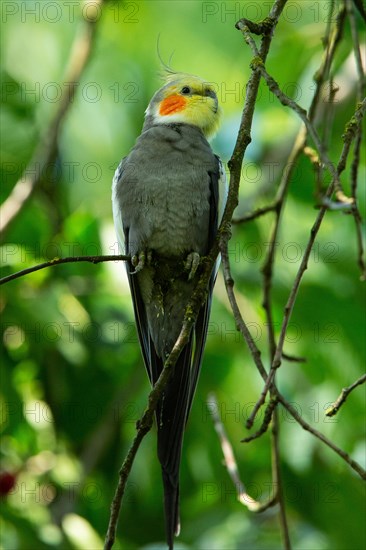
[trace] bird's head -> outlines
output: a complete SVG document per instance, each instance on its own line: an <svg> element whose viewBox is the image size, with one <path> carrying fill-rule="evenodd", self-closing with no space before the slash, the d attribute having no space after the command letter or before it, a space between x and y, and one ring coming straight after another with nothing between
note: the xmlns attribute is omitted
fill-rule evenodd
<svg viewBox="0 0 366 550"><path fill-rule="evenodd" d="M146 111L146 118L150 123L159 124L184 123L199 127L202 131L206 138L213 136L217 130L219 125L221 114L221 109L218 104L218 100L213 85L196 76L180 73L176 73L170 72L166 79L167 81L165 85L157 91L151 100Z"/></svg>

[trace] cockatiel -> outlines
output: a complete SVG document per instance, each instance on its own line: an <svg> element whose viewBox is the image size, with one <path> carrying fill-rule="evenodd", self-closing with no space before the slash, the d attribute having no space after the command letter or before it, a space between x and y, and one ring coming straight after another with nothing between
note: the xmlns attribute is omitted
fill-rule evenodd
<svg viewBox="0 0 366 550"><path fill-rule="evenodd" d="M126 265L140 344L145 365L151 384L155 384L163 368L164 362L171 351L181 331L185 310L197 281L200 258L209 253L224 209L227 191L225 176L220 159L213 152L207 140L218 128L221 112L213 86L198 77L186 74L169 72L164 86L155 93L148 106L141 134L129 155L124 158L117 169L113 181L112 199L114 220L119 241L131 259ZM169 549L173 548L174 535L178 535L180 530L179 507L179 474L183 435L199 375L207 332L213 288L217 272L218 264L210 279L207 299L200 311L189 341L180 355L156 411L158 447L158 456L162 470L167 542Z"/></svg>

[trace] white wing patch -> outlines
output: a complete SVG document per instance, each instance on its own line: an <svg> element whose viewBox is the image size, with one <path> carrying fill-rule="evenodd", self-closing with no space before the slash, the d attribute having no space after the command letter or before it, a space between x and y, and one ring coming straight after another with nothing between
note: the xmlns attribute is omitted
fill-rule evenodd
<svg viewBox="0 0 366 550"><path fill-rule="evenodd" d="M217 157L219 161L219 169L220 173L218 183L218 192L219 196L218 213L218 228L220 224L224 213L228 195L228 184L224 167L221 158ZM218 272L221 261L221 255L220 253L216 261L215 270L215 278Z"/></svg>
<svg viewBox="0 0 366 550"><path fill-rule="evenodd" d="M125 243L123 227L122 218L117 196L117 185L120 178L122 174L122 170L123 160L122 160L115 172L112 182L112 205L114 224L120 250L119 249L120 254L125 253Z"/></svg>
<svg viewBox="0 0 366 550"><path fill-rule="evenodd" d="M219 157L219 166L220 174L218 184L219 199L219 203L218 208L219 208L218 217L218 224L220 224L222 219L226 204L228 195L228 184L224 167L222 162Z"/></svg>

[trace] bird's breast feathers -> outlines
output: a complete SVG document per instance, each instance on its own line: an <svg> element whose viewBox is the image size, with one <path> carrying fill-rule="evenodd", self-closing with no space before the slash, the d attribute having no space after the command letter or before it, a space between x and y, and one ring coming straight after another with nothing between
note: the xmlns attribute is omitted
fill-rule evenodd
<svg viewBox="0 0 366 550"><path fill-rule="evenodd" d="M128 157L124 160L120 177L116 174L115 181L114 202L122 214L124 228L129 228L129 251L133 254L146 247L164 256L179 256L192 250L202 254L206 253L211 203L211 178L219 176L219 163L200 131L193 127L186 126L175 129L168 127L153 127L143 133Z"/></svg>

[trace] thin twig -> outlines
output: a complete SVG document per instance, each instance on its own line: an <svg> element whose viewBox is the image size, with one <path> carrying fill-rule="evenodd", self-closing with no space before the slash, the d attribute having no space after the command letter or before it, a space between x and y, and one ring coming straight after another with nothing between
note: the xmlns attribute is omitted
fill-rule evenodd
<svg viewBox="0 0 366 550"><path fill-rule="evenodd" d="M320 164L320 160L318 154L314 149L309 146L305 146L303 150L304 155L309 158L309 159L312 164L316 169L319 168Z"/></svg>
<svg viewBox="0 0 366 550"><path fill-rule="evenodd" d="M346 400L348 396L356 387L365 383L366 381L366 373L359 378L355 382L349 386L342 389L341 393L334 403L326 410L326 416L331 417L337 414L337 413Z"/></svg>
<svg viewBox="0 0 366 550"><path fill-rule="evenodd" d="M304 357L294 356L283 352L281 357L289 362L302 363L306 363L307 361L308 360Z"/></svg>
<svg viewBox="0 0 366 550"><path fill-rule="evenodd" d="M350 198L344 194L340 180L340 171L338 171L330 160L323 144L317 132L308 117L306 110L301 107L294 101L281 91L278 84L273 77L269 75L263 66L259 64L259 69L269 88L282 104L289 107L298 114L298 115L304 123L308 132L316 146L321 160L328 169L332 176L332 192L335 191L338 201L350 205L354 202L352 197ZM361 119L364 111L364 105L366 102L364 101L361 108L357 109L355 116L358 111Z"/></svg>
<svg viewBox="0 0 366 550"><path fill-rule="evenodd" d="M308 119L314 123L319 119L323 105L322 96L326 82L329 81L330 92L328 96L333 97L336 92L333 88L331 70L336 51L343 35L346 18L346 7L342 5L336 18L336 24L332 27L333 16L335 8L334 0L329 3L326 31L323 41L324 49L322 61L321 65L314 75L314 79L316 86L308 114ZM316 171L316 180L315 191L320 203L323 203L322 193L323 165L319 158L318 154L314 152L318 158L318 167L314 162L313 164ZM330 133L327 123L323 120L323 128L325 125L325 135ZM328 209L332 209L333 205L328 202ZM328 110L325 109L325 116ZM342 206L340 202L336 204ZM327 113L330 114L330 108Z"/></svg>
<svg viewBox="0 0 366 550"><path fill-rule="evenodd" d="M257 432L241 440L241 442L247 443L262 436L267 430L272 419L272 416L278 402L277 397L274 395L270 400L268 404L264 413L264 418L262 424Z"/></svg>
<svg viewBox="0 0 366 550"><path fill-rule="evenodd" d="M281 396L281 401L302 427L310 432L340 456L364 479L366 474L362 467L356 462L346 453L335 445L322 434L316 431L301 418L292 407L279 393L274 384L274 372L272 379L267 378L265 369L260 357L260 352L256 346L248 330L237 305L233 289L234 282L231 276L230 269L228 262L228 257L223 254L225 283L237 326L242 333L247 342L255 362L264 380L268 382L268 388L271 388L271 395ZM330 67L331 60L338 42L342 33L344 17L344 9L338 18L338 22L336 34L332 42L332 54L327 51L326 59L322 66ZM316 93L309 112L309 117L312 119L316 111L317 101L316 97L320 96L321 84L326 70L324 69L318 76L318 80L316 89ZM289 544L286 517L280 518L284 520L282 530L285 544ZM324 215L323 213L320 218L318 215L316 222L319 222L319 226L314 224L310 239L314 239ZM338 179L333 167L329 160L327 166L333 176L334 185L337 186ZM278 451L278 438L274 433L274 446L272 446L273 452ZM274 467L279 464L278 452L274 463ZM325 152L321 149L322 162L324 162ZM307 259L303 266L305 272L307 265ZM300 281L295 281L295 287L299 285ZM283 341L281 347L281 357L283 353ZM315 142L317 146L322 143L318 140ZM224 243L221 250L227 250ZM334 190L328 188L329 194ZM278 210L275 214L279 217ZM251 67L255 70L255 64ZM337 188L339 192L340 183ZM312 242L310 247L309 254L312 246ZM297 297L295 292L294 300ZM280 509L284 511L284 506Z"/></svg>
<svg viewBox="0 0 366 550"><path fill-rule="evenodd" d="M266 395L273 381L275 373L281 364L284 343L288 325L302 278L308 266L308 262L315 239L319 230L327 209L327 205L323 205L320 210L312 227L310 233L310 237L305 249L296 277L284 310L284 315L279 338L269 375L259 398L247 422L247 425L252 425L255 417L259 409L265 401ZM350 122L346 127L346 131L344 135L344 144L337 167L335 170L337 174L342 171L349 153L350 147L358 126L361 122L363 115L366 110L366 100L365 98L356 111ZM332 179L325 194L326 199L331 196L335 187L335 179ZM281 96L285 94L280 93Z"/></svg>
<svg viewBox="0 0 366 550"><path fill-rule="evenodd" d="M269 246L265 261L262 268L262 273L264 278L263 307L266 313L268 332L269 345L271 357L273 357L276 346L272 313L271 297L272 285L272 278L274 263L277 238L282 214L285 204L285 198L288 191L294 169L301 153L306 143L306 132L305 128L301 128L296 138L294 146L285 165L291 167L283 173L274 204L275 217L269 241ZM309 116L311 120L315 115L317 105L321 95L321 89L327 74L337 46L340 40L342 33L345 14L345 8L338 15L336 28L330 37L330 27L328 27L325 39L327 47L320 68L317 72L316 77L316 86L312 102L309 111ZM259 61L261 61L256 45L244 25L242 29L244 37ZM253 423L256 412L254 409L252 419L248 419L249 426ZM251 66L257 66L254 62Z"/></svg>
<svg viewBox="0 0 366 550"><path fill-rule="evenodd" d="M208 402L209 410L213 420L214 426L219 438L226 468L233 484L236 488L238 500L252 512L261 512L276 504L276 496L263 503L258 502L247 493L244 483L241 481L237 463L234 454L232 446L229 440L223 423L220 418L218 405L216 397L212 392L208 397Z"/></svg>
<svg viewBox="0 0 366 550"><path fill-rule="evenodd" d="M272 212L276 210L278 205L277 202L273 202L275 203L257 209L252 212L245 215L239 218L235 218L232 220L232 224L239 224L248 222L258 218L268 213L268 212Z"/></svg>
<svg viewBox="0 0 366 550"><path fill-rule="evenodd" d="M2 285L16 279L37 271L45 268L67 263L83 262L87 262L91 263L96 264L103 262L112 261L128 261L130 256L122 255L102 255L100 256L84 256L74 257L56 258L31 267L27 268L4 277L0 279L0 285Z"/></svg>
<svg viewBox="0 0 366 550"><path fill-rule="evenodd" d="M228 164L230 171L230 181L228 197L224 215L231 212L231 216L225 219L232 220L232 215L238 203L238 195L240 180L240 175L243 158L247 147L251 141L251 128L253 119L254 109L260 82L260 72L254 67L252 67L252 72L247 84L246 95L241 122L237 139L232 156ZM272 39L274 30L277 24L279 18L286 4L286 0L277 0L273 5L268 18L266 32L262 38L259 53L262 60L266 60ZM226 232L221 231L221 237L220 248L225 249L231 233L227 230ZM248 21L245 18L236 23L236 28L242 32L245 38ZM269 33L268 26L269 22L271 25L271 29Z"/></svg>
<svg viewBox="0 0 366 550"><path fill-rule="evenodd" d="M267 372L261 359L261 353L252 337L238 306L233 287L233 280L231 274L230 266L228 260L227 243L222 242L221 254L224 270L224 278L226 289L237 327L246 343L251 354L254 362L260 374L265 382L268 378ZM283 396L276 387L274 391L277 398L299 424L304 429L310 433L331 449L343 459L362 479L366 480L366 472L359 463L355 461L344 451L337 446L323 434L310 425L298 414L296 410Z"/></svg>
<svg viewBox="0 0 366 550"><path fill-rule="evenodd" d="M260 82L260 75L258 71L253 70L247 84L245 101L240 125L237 138L232 156L228 164L230 172L230 177L228 197L223 218L226 220L226 228L222 222L220 230L222 236L228 241L230 237L230 232L227 223L232 219L232 215L238 203L238 194L240 182L240 175L243 158L247 148L251 141L251 129L253 118L254 110ZM267 22L267 26L266 33L261 40L260 55L265 62L268 54L274 31L285 5L287 0L276 0L271 9ZM236 23L236 28L239 30L246 26L245 20L241 20Z"/></svg>
<svg viewBox="0 0 366 550"><path fill-rule="evenodd" d="M271 357L274 355L276 347L271 301L272 283L272 279L276 246L278 239L279 228L283 210L285 205L285 198L288 191L295 167L306 142L306 132L302 127L297 136L293 147L286 164L289 168L283 172L280 184L277 191L275 203L277 204L276 214L269 240L269 246L265 261L262 267L262 272L264 280L263 285L263 307L265 311L268 330L269 349Z"/></svg>
<svg viewBox="0 0 366 550"><path fill-rule="evenodd" d="M317 149L322 162L328 169L332 176L333 180L334 189L337 195L338 200L347 204L352 204L354 199L346 197L343 191L338 172L329 158L324 145L307 114L306 110L288 96L282 92L278 84L272 76L268 74L264 66L264 61L261 57L256 45L247 28L244 26L243 31L246 41L249 45L256 56L252 62L251 66L260 72L270 90L279 100L283 105L291 108L299 117L303 122Z"/></svg>
<svg viewBox="0 0 366 550"><path fill-rule="evenodd" d="M342 136L344 143L340 157L337 166L336 171L338 175L342 173L346 166L348 156L350 151L351 145L353 141L357 135L358 129L365 114L366 110L366 98L364 98L362 102L359 103L352 118L350 120L346 125L344 134Z"/></svg>
<svg viewBox="0 0 366 550"><path fill-rule="evenodd" d="M268 337L271 362L274 357L276 346L271 302L272 280L275 252L276 248L275 243L277 242L281 216L285 203L285 199L296 164L305 144L306 133L303 127L299 132L296 139L292 150L288 158L287 165L291 167L284 172L276 196L276 202L278 206L269 241L269 249L264 263L262 269L263 279L263 307L265 311L268 330ZM259 409L264 402L272 379L265 387L265 392L263 391L246 423L248 429L253 425L255 417Z"/></svg>
<svg viewBox="0 0 366 550"><path fill-rule="evenodd" d="M241 333L248 347L254 362L263 380L267 380L268 374L261 359L261 352L257 346L248 328L240 311L236 298L234 290L234 281L231 274L231 270L229 260L228 247L228 243L223 239L220 244L220 248L225 287L233 314L237 330Z"/></svg>
<svg viewBox="0 0 366 550"><path fill-rule="evenodd" d="M27 167L0 209L0 232L3 234L28 201L40 181L43 168L51 161L54 154L60 128L76 92L78 83L89 59L92 49L98 17L89 17L82 20L71 50L64 79L63 93L57 111L41 139ZM104 0L95 0L94 4L102 6Z"/></svg>
<svg viewBox="0 0 366 550"><path fill-rule="evenodd" d="M260 80L260 75L256 68L252 66L252 72L247 85L247 92L240 126L238 136L232 157L229 162L230 178L229 194L225 212L229 208L233 212L238 202L238 193L240 181L240 174L243 158L247 147L251 141L251 137L250 133L252 124L255 103L258 92ZM276 0L267 19L267 26L270 22L272 26L270 33L266 27L266 32L261 41L260 49L258 54L264 62L267 57L275 27L282 12L286 4L286 0ZM248 28L248 20L242 19L236 23L236 28L242 32L245 40L249 35ZM230 238L228 232L225 236L226 241ZM265 214L268 210L264 210L259 215ZM226 246L222 240L221 248Z"/></svg>

